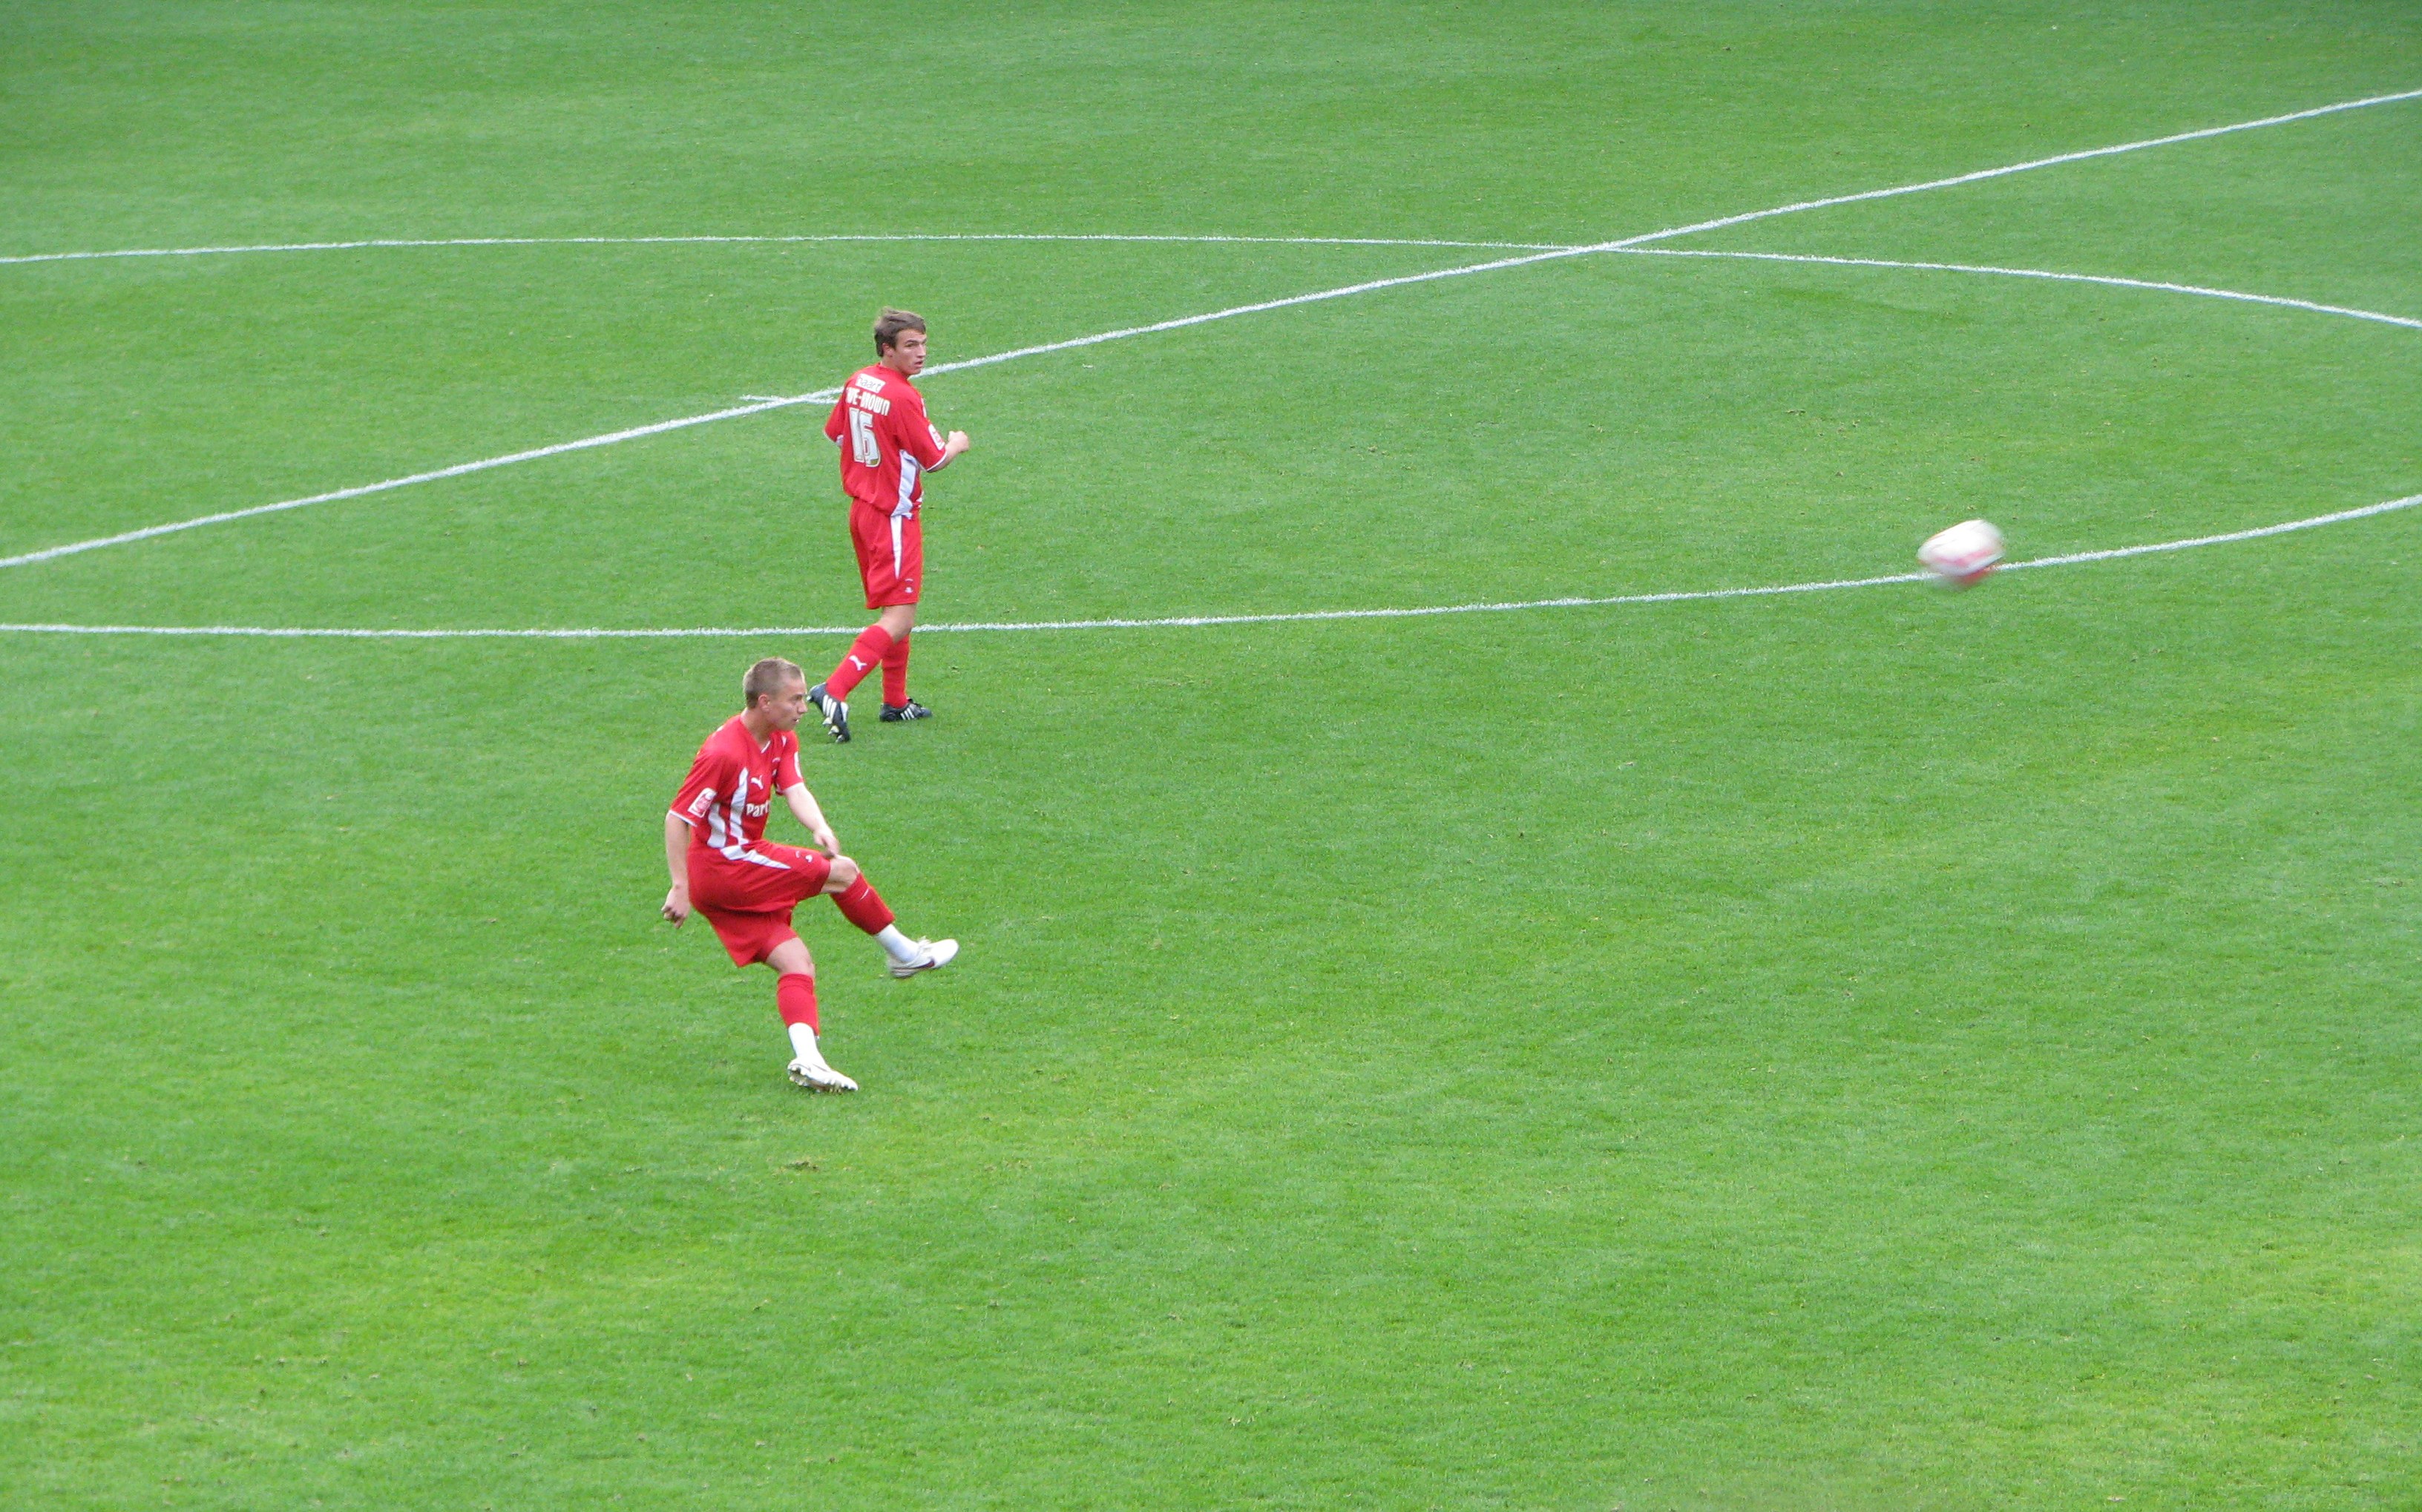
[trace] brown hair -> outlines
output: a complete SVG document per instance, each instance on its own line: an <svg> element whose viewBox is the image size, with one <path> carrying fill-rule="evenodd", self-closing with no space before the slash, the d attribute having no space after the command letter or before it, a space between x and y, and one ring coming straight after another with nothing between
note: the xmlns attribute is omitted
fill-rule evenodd
<svg viewBox="0 0 2422 1512"><path fill-rule="evenodd" d="M792 681L805 682L803 671L796 664L778 657L768 657L756 662L746 674L743 686L745 709L754 709L760 697L781 692Z"/></svg>
<svg viewBox="0 0 2422 1512"><path fill-rule="evenodd" d="M878 356L896 346L901 334L909 330L925 332L926 324L922 317L913 312L887 307L882 310L873 326L873 336Z"/></svg>

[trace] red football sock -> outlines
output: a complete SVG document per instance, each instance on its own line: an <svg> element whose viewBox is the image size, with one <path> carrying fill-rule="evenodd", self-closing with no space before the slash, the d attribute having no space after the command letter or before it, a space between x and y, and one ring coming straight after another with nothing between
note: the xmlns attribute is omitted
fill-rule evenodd
<svg viewBox="0 0 2422 1512"><path fill-rule="evenodd" d="M903 635L895 640L882 657L882 702L896 708L907 703L907 669L912 635Z"/></svg>
<svg viewBox="0 0 2422 1512"><path fill-rule="evenodd" d="M862 874L849 888L833 896L837 906L853 924L871 935L876 935L894 922L895 917Z"/></svg>
<svg viewBox="0 0 2422 1512"><path fill-rule="evenodd" d="M878 622L862 632L825 683L826 691L832 697L845 699L863 678L882 664L892 644L892 637Z"/></svg>
<svg viewBox="0 0 2422 1512"><path fill-rule="evenodd" d="M818 1014L812 976L806 973L788 973L778 977L777 991L778 1011L785 1024L806 1023L812 1032L818 1030Z"/></svg>

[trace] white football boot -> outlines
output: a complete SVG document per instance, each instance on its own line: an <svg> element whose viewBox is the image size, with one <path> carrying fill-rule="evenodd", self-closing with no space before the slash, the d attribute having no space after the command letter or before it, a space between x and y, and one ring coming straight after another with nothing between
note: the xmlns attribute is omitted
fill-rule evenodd
<svg viewBox="0 0 2422 1512"><path fill-rule="evenodd" d="M945 938L940 940L920 940L916 942L924 950L923 959L906 963L892 961L889 967L890 974L896 979L906 979L921 972L938 969L950 963L957 953L960 947L955 939Z"/></svg>
<svg viewBox="0 0 2422 1512"><path fill-rule="evenodd" d="M857 1082L823 1063L794 1059L789 1064L787 1070L790 1080L795 1085L810 1092L848 1093L858 1090Z"/></svg>

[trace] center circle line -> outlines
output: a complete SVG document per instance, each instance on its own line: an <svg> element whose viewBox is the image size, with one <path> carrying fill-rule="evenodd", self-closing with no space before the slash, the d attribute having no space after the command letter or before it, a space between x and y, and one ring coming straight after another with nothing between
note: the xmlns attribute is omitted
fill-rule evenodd
<svg viewBox="0 0 2422 1512"><path fill-rule="evenodd" d="M1788 584L1435 606L1085 620L920 623L919 634L1165 629L1422 618L1548 609L1653 605L1770 597L1934 581L1931 574L1917 572ZM63 623L0 623L0 634L36 635L404 640L497 639L573 641L661 639L856 637L864 625L653 628L403 628L89 625ZM2053 556L2004 564L2000 572L2085 564L2189 550L2292 533L2422 506L2422 493L2367 505L2242 530Z"/></svg>

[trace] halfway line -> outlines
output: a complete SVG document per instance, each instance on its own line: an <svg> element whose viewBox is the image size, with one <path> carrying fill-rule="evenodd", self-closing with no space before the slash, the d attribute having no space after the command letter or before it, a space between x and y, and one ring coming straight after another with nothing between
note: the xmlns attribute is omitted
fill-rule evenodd
<svg viewBox="0 0 2422 1512"><path fill-rule="evenodd" d="M2422 88L2327 105L2273 117L2048 157L1917 183L1804 201L1613 240L1374 280L1018 349L928 368L929 375L954 371L1386 290L1606 252L1622 251L1659 241L1812 210L1953 187L2041 168L2278 125L2380 104L2422 98ZM361 496L801 403L830 401L837 387L785 399L746 404L285 501L226 512L1 558L0 568L17 567L212 525Z"/></svg>
<svg viewBox="0 0 2422 1512"><path fill-rule="evenodd" d="M376 238L301 243L53 252L0 256L0 265L55 261L386 248L616 244L785 244L916 242L1085 242L1409 246L1529 249L1565 254L1603 249L1609 244L1577 248L1533 243L1427 239L1290 237L1126 233L808 233L804 234L421 238ZM1926 182L1812 200L1745 213L1634 239L1640 241L1687 234L1802 211L1948 187L2054 165L2278 125L2380 104L2422 98L2422 88L2349 101L2266 118L2044 158Z"/></svg>
<svg viewBox="0 0 2422 1512"><path fill-rule="evenodd" d="M362 496L534 460L583 450L787 406L838 397L838 387L810 394L747 403L714 412L663 421L289 500L213 513L0 559L0 568L20 566L221 523Z"/></svg>

